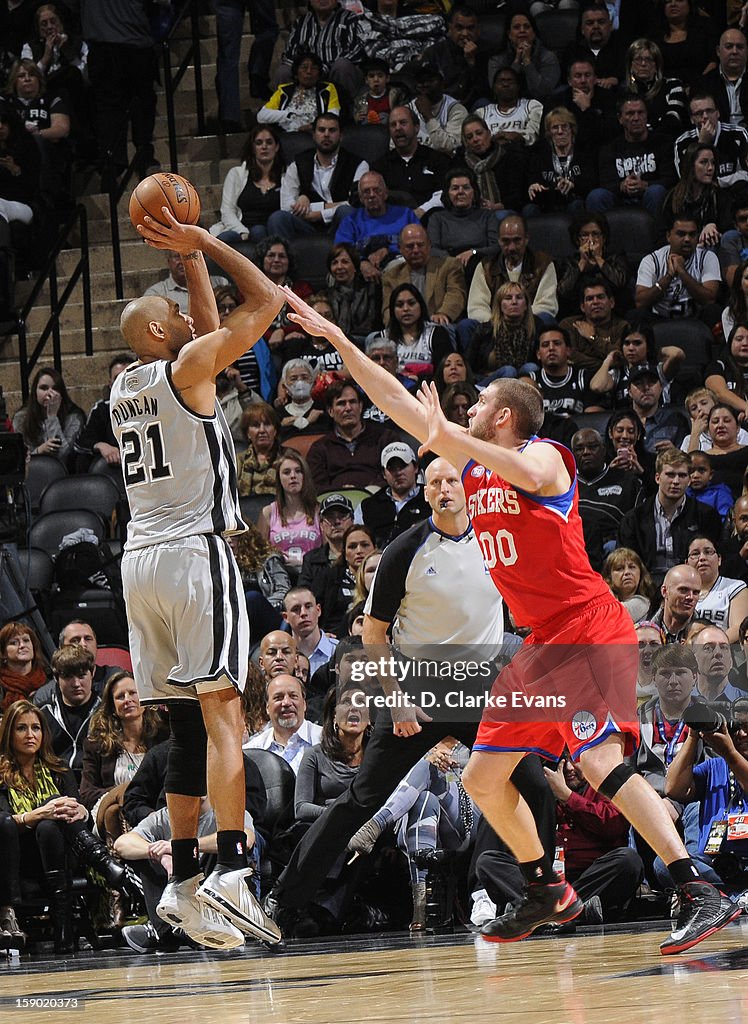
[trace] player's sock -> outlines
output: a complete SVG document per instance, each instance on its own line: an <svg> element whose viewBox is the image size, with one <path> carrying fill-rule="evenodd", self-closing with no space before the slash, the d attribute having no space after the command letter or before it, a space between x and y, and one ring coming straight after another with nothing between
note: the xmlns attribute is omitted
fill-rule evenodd
<svg viewBox="0 0 748 1024"><path fill-rule="evenodd" d="M553 863L547 854L542 854L544 855L535 861L520 863L520 867L525 878L528 884L557 884L560 880L553 868Z"/></svg>
<svg viewBox="0 0 748 1024"><path fill-rule="evenodd" d="M225 830L217 832L217 866L231 870L241 869L247 866L246 842L246 834L240 830Z"/></svg>
<svg viewBox="0 0 748 1024"><path fill-rule="evenodd" d="M171 840L173 871L172 878L179 882L192 878L200 872L198 844L197 837L188 839Z"/></svg>
<svg viewBox="0 0 748 1024"><path fill-rule="evenodd" d="M701 878L700 872L690 857L686 857L674 861L667 865L668 870L674 882L677 886L681 886L697 880Z"/></svg>

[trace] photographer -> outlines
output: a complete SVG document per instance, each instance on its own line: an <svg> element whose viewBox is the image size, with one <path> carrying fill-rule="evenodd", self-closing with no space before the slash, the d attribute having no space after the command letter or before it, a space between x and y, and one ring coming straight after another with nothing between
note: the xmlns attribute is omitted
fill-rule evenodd
<svg viewBox="0 0 748 1024"><path fill-rule="evenodd" d="M665 796L683 802L699 800L699 853L709 858L729 891L739 893L748 887L748 840L741 837L741 827L737 817L748 813L748 699L742 698L733 704L729 719L705 706L693 706L685 716L690 726L688 736L670 766L665 783ZM713 749L715 756L695 765L700 739Z"/></svg>

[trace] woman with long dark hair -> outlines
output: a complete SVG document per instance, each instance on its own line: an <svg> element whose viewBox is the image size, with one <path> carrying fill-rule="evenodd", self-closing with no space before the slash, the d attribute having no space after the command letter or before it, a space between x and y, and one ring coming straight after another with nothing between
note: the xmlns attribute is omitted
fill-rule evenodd
<svg viewBox="0 0 748 1024"><path fill-rule="evenodd" d="M51 674L46 660L43 655L39 639L33 628L23 623L10 621L0 629L0 713L16 700L29 698L49 680Z"/></svg>
<svg viewBox="0 0 748 1024"><path fill-rule="evenodd" d="M610 467L630 471L636 474L642 480L653 470L653 460L644 450L642 425L636 413L629 409L620 409L613 413L608 422L606 431L607 441L606 461Z"/></svg>
<svg viewBox="0 0 748 1024"><path fill-rule="evenodd" d="M719 242L722 232L731 226L732 217L725 192L721 189L716 181L716 172L718 157L715 147L709 144L696 143L688 147L683 162L680 180L665 197L662 214L665 223L671 223L675 217L694 219L699 229L698 245L714 248Z"/></svg>
<svg viewBox="0 0 748 1024"><path fill-rule="evenodd" d="M279 136L273 126L260 124L251 130L242 149L239 166L230 168L224 180L221 203L221 220L211 228L211 232L230 245L245 241L257 242L267 235L266 225L268 217L280 208L280 187L284 164Z"/></svg>
<svg viewBox="0 0 748 1024"><path fill-rule="evenodd" d="M719 358L708 364L705 370L705 386L714 393L720 403L727 405L734 409L738 415L748 415L748 320L736 321L728 337L727 343Z"/></svg>
<svg viewBox="0 0 748 1024"><path fill-rule="evenodd" d="M701 14L697 9L694 0L658 0L654 8L654 23L647 36L659 46L663 60L663 72L666 76L679 79L690 89L697 85L701 78L717 67L715 52L718 40L718 34L711 19Z"/></svg>
<svg viewBox="0 0 748 1024"><path fill-rule="evenodd" d="M520 77L521 87L521 95L543 101L547 100L560 81L561 71L558 59L555 54L540 42L534 18L528 13L517 11L510 16L507 26L505 47L500 53L490 59L488 65L488 80L492 83L499 68L512 66Z"/></svg>
<svg viewBox="0 0 748 1024"><path fill-rule="evenodd" d="M60 373L53 367L42 367L32 378L28 402L13 416L13 429L22 435L31 455L51 454L66 465L73 453L75 442L85 423L85 414L69 397L65 383Z"/></svg>
<svg viewBox="0 0 748 1024"><path fill-rule="evenodd" d="M420 291L412 284L404 283L392 289L389 302L389 323L383 334L397 344L398 372L406 372L405 367L418 367L418 375L433 375L433 367L443 359L453 348L450 336L446 328L430 321L426 303Z"/></svg>
<svg viewBox="0 0 748 1024"><path fill-rule="evenodd" d="M356 572L365 559L376 550L376 543L373 531L367 525L353 524L346 531L343 537L340 558L327 568L320 578L319 586L314 591L322 607L321 628L341 637L345 636L345 617L354 596L356 584Z"/></svg>
<svg viewBox="0 0 748 1024"><path fill-rule="evenodd" d="M310 470L303 456L288 447L281 454L276 465L276 499L262 509L258 522L259 534L282 554L288 568L297 574L300 569L304 554L319 546L322 542L316 491Z"/></svg>
<svg viewBox="0 0 748 1024"><path fill-rule="evenodd" d="M728 294L728 303L721 315L723 334L727 340L737 322L748 322L748 260L743 260L737 267L733 275Z"/></svg>
<svg viewBox="0 0 748 1024"><path fill-rule="evenodd" d="M471 368L461 352L451 352L440 361L434 372L434 379L440 398L446 388L452 385L462 383L474 388L474 377Z"/></svg>
<svg viewBox="0 0 748 1024"><path fill-rule="evenodd" d="M122 807L125 790L150 748L168 737L169 731L159 708L141 706L136 685L130 671L120 671L112 674L107 680L102 693L101 703L92 716L84 746L83 764L80 791L81 802L91 812L94 832L106 841L116 839L123 831Z"/></svg>
<svg viewBox="0 0 748 1024"><path fill-rule="evenodd" d="M55 953L72 952L75 947L71 918L71 893L68 869L68 848L103 876L109 886L117 891L138 890L138 884L131 870L111 856L101 842L86 829L89 813L78 797L78 790L72 770L53 753L46 717L41 710L26 700L18 700L8 708L0 724L0 864L0 928L17 940L24 939L13 910L21 904L21 877L43 876L51 900Z"/></svg>
<svg viewBox="0 0 748 1024"><path fill-rule="evenodd" d="M717 484L724 483L729 487L735 500L741 496L745 473L748 468L748 445L741 444L738 439L739 422L736 410L726 403L717 403L710 411L708 417L708 431L712 439L712 447L706 450L714 473L713 482Z"/></svg>
<svg viewBox="0 0 748 1024"><path fill-rule="evenodd" d="M361 260L355 246L342 242L333 245L327 257L327 267L328 271L326 293L333 311L336 323L347 336L354 339L362 339L381 326L381 287L378 281L366 281L360 271Z"/></svg>
<svg viewBox="0 0 748 1024"><path fill-rule="evenodd" d="M579 298L583 285L602 276L612 288L618 302L627 285L629 272L624 256L609 253L609 224L604 214L594 213L580 213L573 221L569 228L569 234L575 255L557 262L559 317L577 314L579 310Z"/></svg>
<svg viewBox="0 0 748 1024"><path fill-rule="evenodd" d="M676 346L663 346L658 357L653 330L649 324L641 323L628 329L621 341L621 348L609 352L590 382L591 389L596 393L613 393L615 408L629 406L628 390L630 377L634 370L646 365L656 370L662 389L662 402L667 405L670 401L670 385L685 357L684 351Z"/></svg>

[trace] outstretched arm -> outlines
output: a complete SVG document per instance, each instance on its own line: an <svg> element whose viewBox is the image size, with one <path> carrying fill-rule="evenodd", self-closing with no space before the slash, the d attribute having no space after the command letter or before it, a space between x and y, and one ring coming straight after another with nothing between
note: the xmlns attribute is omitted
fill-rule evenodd
<svg viewBox="0 0 748 1024"><path fill-rule="evenodd" d="M201 253L214 259L233 280L243 296L243 303L225 319L220 328L199 339L199 345L186 345L173 367L173 378L178 388L194 387L206 379L213 380L218 372L224 369L250 348L267 330L282 306L285 298L274 284L249 260L199 226L180 224L164 206L163 213L170 226L166 227L149 217L144 217L144 225L138 227L139 233L155 248L178 251L184 255ZM190 287L194 284L202 294L208 279L202 256L187 260ZM201 269L188 267L192 262L203 264Z"/></svg>
<svg viewBox="0 0 748 1024"><path fill-rule="evenodd" d="M565 493L570 485L569 474L558 451L551 444L539 444L524 448L521 452L476 438L463 428L448 421L441 408L434 383L422 385L417 397L428 419L428 436L419 450L419 455L430 449L445 455L448 449L458 457L446 456L457 466L471 459L498 473L503 479L527 492L547 497ZM496 412L496 423L510 411L499 408ZM479 408L486 400L484 394L479 399Z"/></svg>
<svg viewBox="0 0 748 1024"><path fill-rule="evenodd" d="M326 338L338 351L351 375L363 389L372 402L400 427L420 440L424 440L428 433L426 417L418 402L393 375L367 358L353 343L349 341L340 329L314 310L287 287L279 289L294 312L288 316L311 335Z"/></svg>

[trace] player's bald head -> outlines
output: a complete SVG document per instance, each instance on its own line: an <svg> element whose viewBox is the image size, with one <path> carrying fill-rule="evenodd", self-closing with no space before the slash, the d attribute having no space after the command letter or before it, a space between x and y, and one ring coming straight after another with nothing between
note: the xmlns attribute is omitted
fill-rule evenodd
<svg viewBox="0 0 748 1024"><path fill-rule="evenodd" d="M150 341L151 333L149 325L153 323L163 323L169 315L169 305L168 300L161 296L143 296L128 303L122 313L120 321L120 329L124 339L138 356L150 351Z"/></svg>

